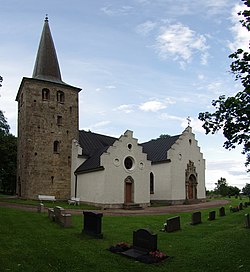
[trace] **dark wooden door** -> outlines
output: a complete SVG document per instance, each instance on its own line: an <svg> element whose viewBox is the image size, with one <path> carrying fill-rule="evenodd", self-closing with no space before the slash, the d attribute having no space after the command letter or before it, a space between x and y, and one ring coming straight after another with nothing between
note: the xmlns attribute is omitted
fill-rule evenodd
<svg viewBox="0 0 250 272"><path fill-rule="evenodd" d="M131 203L132 201L132 183L127 183L126 181L125 186L125 203Z"/></svg>
<svg viewBox="0 0 250 272"><path fill-rule="evenodd" d="M193 199L193 184L191 183L189 183L188 189L188 193L189 199Z"/></svg>

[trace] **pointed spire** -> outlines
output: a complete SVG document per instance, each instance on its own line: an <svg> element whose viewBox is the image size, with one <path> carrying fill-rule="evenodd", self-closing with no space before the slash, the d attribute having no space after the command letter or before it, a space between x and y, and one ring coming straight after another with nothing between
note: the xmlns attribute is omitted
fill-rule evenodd
<svg viewBox="0 0 250 272"><path fill-rule="evenodd" d="M52 81L55 82L63 83L61 77L61 75L58 61L52 37L49 26L48 19L48 15L46 14L44 25L42 33L38 50L35 64L32 77L34 78Z"/></svg>

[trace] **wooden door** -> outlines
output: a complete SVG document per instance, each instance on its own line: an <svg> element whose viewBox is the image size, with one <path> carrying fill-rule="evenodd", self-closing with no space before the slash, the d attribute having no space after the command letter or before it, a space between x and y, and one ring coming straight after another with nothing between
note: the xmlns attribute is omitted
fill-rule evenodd
<svg viewBox="0 0 250 272"><path fill-rule="evenodd" d="M125 185L125 203L131 203L132 201L132 183L130 183L126 182Z"/></svg>
<svg viewBox="0 0 250 272"><path fill-rule="evenodd" d="M189 183L188 188L188 195L189 199L193 199L193 184L191 183Z"/></svg>

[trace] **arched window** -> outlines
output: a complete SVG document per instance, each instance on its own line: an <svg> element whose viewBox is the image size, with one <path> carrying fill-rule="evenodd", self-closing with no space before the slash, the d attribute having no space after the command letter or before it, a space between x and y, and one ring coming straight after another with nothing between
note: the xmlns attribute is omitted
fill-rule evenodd
<svg viewBox="0 0 250 272"><path fill-rule="evenodd" d="M42 91L42 100L49 100L50 96L50 92L49 89L45 88L43 88Z"/></svg>
<svg viewBox="0 0 250 272"><path fill-rule="evenodd" d="M64 103L65 99L64 92L60 91L57 91L57 101L61 103Z"/></svg>
<svg viewBox="0 0 250 272"><path fill-rule="evenodd" d="M54 153L59 153L59 148L60 146L59 141L54 141L53 148Z"/></svg>
<svg viewBox="0 0 250 272"><path fill-rule="evenodd" d="M150 176L150 194L154 194L154 175L151 171Z"/></svg>

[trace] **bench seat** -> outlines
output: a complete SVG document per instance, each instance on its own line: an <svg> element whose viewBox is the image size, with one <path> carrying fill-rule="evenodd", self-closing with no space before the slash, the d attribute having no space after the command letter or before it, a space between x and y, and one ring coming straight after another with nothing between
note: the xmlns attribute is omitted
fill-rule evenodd
<svg viewBox="0 0 250 272"><path fill-rule="evenodd" d="M41 201L54 201L52 202L56 201L55 196L43 195L38 195L38 199Z"/></svg>
<svg viewBox="0 0 250 272"><path fill-rule="evenodd" d="M70 200L68 200L68 204L71 205L72 204L76 205L80 205L80 198L73 197L72 196Z"/></svg>

